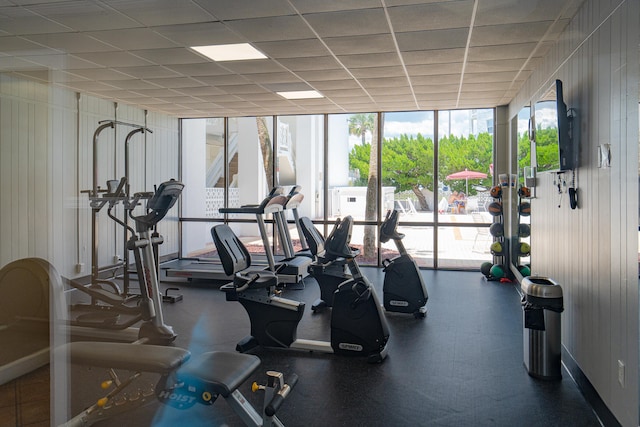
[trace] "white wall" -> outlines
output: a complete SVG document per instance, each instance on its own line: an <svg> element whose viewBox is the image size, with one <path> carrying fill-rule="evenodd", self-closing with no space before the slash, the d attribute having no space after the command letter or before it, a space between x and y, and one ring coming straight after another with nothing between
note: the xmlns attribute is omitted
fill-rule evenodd
<svg viewBox="0 0 640 427"><path fill-rule="evenodd" d="M178 120L124 105L117 106L111 102L0 74L0 266L16 259L35 256L49 260L64 277L90 274L91 252L90 210L87 195L80 192L93 186L92 148L94 132L100 120L120 120L151 128L153 133L136 134L131 140L130 177L133 191L152 191L154 185L170 178L178 178ZM100 133L98 183L104 188L107 179L118 179L124 175L124 137L132 128L118 126L116 130L108 129ZM112 263L114 255L122 256L122 233L106 216L106 212L100 212L100 264ZM165 243L161 248L161 254L178 252L177 223L177 207L160 223L159 230L165 237ZM78 263L85 266L80 274L76 269Z"/></svg>
<svg viewBox="0 0 640 427"><path fill-rule="evenodd" d="M544 59L539 70L532 75L509 107L509 117L515 116L522 107L532 101L556 78L563 81L566 104L576 110L579 126L580 166L576 177L579 190L579 208L571 211L566 193L561 201L554 183L555 175L546 173L538 176L537 198L532 200L532 272L554 278L564 288L565 310L562 316L562 343L621 424L628 426L638 426L638 366L639 360L638 261L638 28L640 21L640 2L633 0L618 0L608 1L586 0L557 44ZM613 160L611 169L597 168L596 146L602 143L611 143ZM618 359L625 364L624 386L618 382Z"/></svg>

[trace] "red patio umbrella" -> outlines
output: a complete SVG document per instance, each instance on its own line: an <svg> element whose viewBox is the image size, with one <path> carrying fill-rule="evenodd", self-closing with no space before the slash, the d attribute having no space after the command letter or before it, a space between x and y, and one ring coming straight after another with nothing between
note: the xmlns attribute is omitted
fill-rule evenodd
<svg viewBox="0 0 640 427"><path fill-rule="evenodd" d="M466 179L466 194L468 195L469 191L468 190L468 179L482 179L487 178L487 174L480 172L475 171L471 171L467 169L463 171L455 172L445 177L449 180Z"/></svg>

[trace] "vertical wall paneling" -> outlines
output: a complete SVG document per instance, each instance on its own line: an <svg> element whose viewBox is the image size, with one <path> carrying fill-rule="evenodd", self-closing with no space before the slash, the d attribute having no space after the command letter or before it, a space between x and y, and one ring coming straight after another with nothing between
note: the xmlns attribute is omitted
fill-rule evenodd
<svg viewBox="0 0 640 427"><path fill-rule="evenodd" d="M116 119L116 110L113 102L0 74L0 266L19 258L36 256L48 259L63 276L72 277L89 274L91 263L91 211L87 195L81 191L93 188L93 135L99 121ZM159 140L164 142L153 155L149 155L147 134L133 136L131 158L133 187L132 191L152 190L159 178L177 177L177 150L178 120L154 113L154 121L162 125ZM132 128L115 130L107 128L101 133L98 148L98 184L104 189L107 179L119 179L124 172L124 138ZM99 216L99 265L112 264L114 255L122 255L123 236L103 210ZM118 114L121 119L144 126L146 119L146 111L128 106L120 106ZM176 245L168 248L168 252L177 252L177 223L163 232L168 241ZM158 168L146 165L151 161L161 164ZM176 213L173 222L178 222Z"/></svg>
<svg viewBox="0 0 640 427"><path fill-rule="evenodd" d="M565 173L563 177L548 173L538 174L537 198L532 200L532 272L555 278L563 287L566 308L562 316L562 339L563 345L620 423L626 426L638 426L639 299L637 254L638 242L638 61L640 2L628 0L586 0L558 41L531 76L509 106L509 116L514 117L523 105L536 100L542 90L555 78L563 80L565 102L577 112L579 129L580 165L576 175L579 192L579 209L570 210L567 193L558 194L557 181L571 183L571 173ZM609 169L597 168L597 145L606 143L612 146L612 165ZM618 359L625 364L624 386L618 382Z"/></svg>

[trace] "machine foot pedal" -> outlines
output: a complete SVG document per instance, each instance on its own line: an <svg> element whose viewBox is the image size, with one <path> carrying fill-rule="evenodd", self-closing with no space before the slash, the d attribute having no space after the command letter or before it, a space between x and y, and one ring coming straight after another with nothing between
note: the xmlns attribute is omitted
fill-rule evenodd
<svg viewBox="0 0 640 427"><path fill-rule="evenodd" d="M182 294L172 295L169 294L169 291L179 291L179 288L167 288L164 295L162 295L162 299L164 303L165 302L174 303L182 300L183 299L183 295Z"/></svg>

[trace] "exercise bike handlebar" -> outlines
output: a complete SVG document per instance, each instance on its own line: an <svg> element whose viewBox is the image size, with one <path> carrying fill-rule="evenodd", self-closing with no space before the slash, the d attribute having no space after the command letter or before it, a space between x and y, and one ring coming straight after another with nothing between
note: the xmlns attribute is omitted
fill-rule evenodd
<svg viewBox="0 0 640 427"><path fill-rule="evenodd" d="M385 243L391 240L398 241L403 239L405 235L397 232L397 227L399 219L399 212L396 210L388 210L385 219L382 224L380 228L380 242Z"/></svg>
<svg viewBox="0 0 640 427"><path fill-rule="evenodd" d="M265 414L269 417L273 417L281 406L288 395L297 383L299 378L297 374L290 374L290 379L288 383L283 386L276 394L268 404L265 408Z"/></svg>

